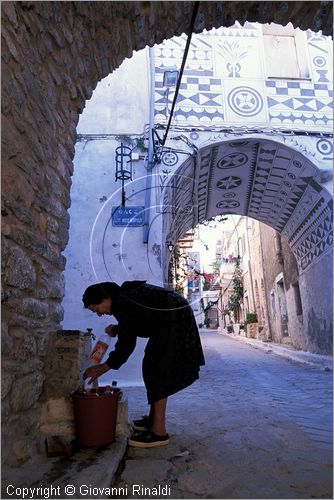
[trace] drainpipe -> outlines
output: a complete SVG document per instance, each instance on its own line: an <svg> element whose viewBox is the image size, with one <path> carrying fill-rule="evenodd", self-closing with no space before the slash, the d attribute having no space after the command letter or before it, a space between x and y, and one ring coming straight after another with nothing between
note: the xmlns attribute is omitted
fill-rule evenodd
<svg viewBox="0 0 334 500"><path fill-rule="evenodd" d="M154 116L154 99L155 77L154 49L150 47L148 50L149 58L149 69L150 87L149 132L148 144L147 167L146 185L145 202L144 217L143 238L143 243L147 245L149 237L150 213L151 200L152 180L152 171L154 164L153 158L154 158L153 138Z"/></svg>
<svg viewBox="0 0 334 500"><path fill-rule="evenodd" d="M285 263L284 262L283 254L282 249L282 245L280 232L279 234L278 231L275 231L274 235L275 249L278 263L281 264Z"/></svg>
<svg viewBox="0 0 334 500"><path fill-rule="evenodd" d="M270 322L270 318L268 304L268 299L267 292L268 290L266 281L265 270L262 265L263 278L265 293L265 303L266 319L268 330L268 340L272 340L272 335ZM260 247L261 259L262 263L264 262L264 258L262 242L261 226L259 223L259 241Z"/></svg>
<svg viewBox="0 0 334 500"><path fill-rule="evenodd" d="M253 310L254 312L256 308L255 301L254 292L253 279L251 266L250 261L250 254L248 226L248 217L246 217L246 236L247 252L248 258L247 263L247 267L250 281L251 289L252 311Z"/></svg>

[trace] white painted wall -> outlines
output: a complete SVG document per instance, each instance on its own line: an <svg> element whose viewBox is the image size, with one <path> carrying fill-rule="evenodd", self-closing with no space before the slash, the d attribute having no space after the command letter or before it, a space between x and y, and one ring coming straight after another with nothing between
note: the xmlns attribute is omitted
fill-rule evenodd
<svg viewBox="0 0 334 500"><path fill-rule="evenodd" d="M63 328L85 330L90 327L98 338L107 325L117 321L112 317L98 317L82 306L82 294L89 285L102 281L114 281L120 284L127 280L140 279L156 284L161 284L161 270L155 241L160 241L160 218L152 222L148 245L143 243L143 227L112 227L111 208L121 204L121 181L115 182L115 148L120 145L111 134L143 134L149 119L148 52L145 50L134 54L132 58L125 61L119 69L100 82L81 116L77 129L78 134L100 134L98 139L92 138L77 142L74 163L74 173L71 191L70 226L70 236L68 245L64 253L67 260L65 274L65 296L63 302L64 313ZM110 383L112 379L117 379L120 386L141 384L141 361L146 340L138 339L136 350L127 363L116 372L111 371L100 378L100 383ZM133 162L133 181L125 182L126 206L145 206L146 182L147 173L145 160L146 154L139 151L141 160ZM117 339L112 339L110 349L111 351Z"/></svg>
<svg viewBox="0 0 334 500"><path fill-rule="evenodd" d="M143 134L144 126L148 122L149 104L149 97L148 78L149 74L148 57L148 50L142 50L134 53L131 59L126 59L119 68L107 77L102 80L97 86L90 100L86 102L86 106L80 118L77 128L78 134L106 134L110 133L119 134Z"/></svg>
<svg viewBox="0 0 334 500"><path fill-rule="evenodd" d="M121 144L108 135L103 138L96 139L92 138L77 142L74 163L74 173L71 194L72 205L70 209L70 239L64 254L67 260L65 275L64 319L62 324L65 329L85 329L89 327L101 329L101 319L92 318L91 313L83 310L81 298L84 291L91 284L102 281L114 281L120 284L124 281L133 279L146 280L152 283L161 284L161 275L158 255L151 252L152 238L160 239L159 224L153 224L148 245L143 243L143 227L113 227L111 219L112 208L121 204L121 181L115 182L115 148ZM121 68L101 82L85 109L78 125L78 134L142 134L149 118L149 92L147 80L147 51L142 51L124 63ZM139 152L143 159L133 162L133 181L125 182L126 206L145 206L145 200L147 171L145 161L145 153Z"/></svg>

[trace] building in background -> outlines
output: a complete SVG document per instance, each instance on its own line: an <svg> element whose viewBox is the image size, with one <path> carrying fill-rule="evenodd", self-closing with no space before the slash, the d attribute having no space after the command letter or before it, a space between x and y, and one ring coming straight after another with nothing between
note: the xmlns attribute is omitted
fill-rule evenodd
<svg viewBox="0 0 334 500"><path fill-rule="evenodd" d="M254 290L250 266L250 262L252 255L249 249L247 227L248 217L239 217L232 230L222 233L221 276L222 293L221 297L222 326L230 332L233 330L239 333L239 326L245 321L247 314L255 311Z"/></svg>
<svg viewBox="0 0 334 500"><path fill-rule="evenodd" d="M292 346L298 349L305 348L303 321L303 303L300 292L299 281L299 272L296 260L287 243L278 232L268 226L248 217L240 217L232 230L222 232L221 256L220 280L221 286L219 323L221 331L232 332L258 339L272 341ZM240 268L240 281L242 288L239 298L239 305L237 309L233 309L233 299L236 271Z"/></svg>
<svg viewBox="0 0 334 500"><path fill-rule="evenodd" d="M296 260L289 246L284 238L278 233L272 229L262 224L259 224L258 232L259 236L258 240L262 257L262 280L256 283L257 287L256 289L262 298L265 295L266 302L262 311L269 321L268 337L274 341L294 346L296 348L309 350L309 341L304 336L305 326L303 315L303 302L301 297L299 283L300 281L299 272ZM306 318L306 321L311 320L313 318ZM315 324L313 328L318 328Z"/></svg>

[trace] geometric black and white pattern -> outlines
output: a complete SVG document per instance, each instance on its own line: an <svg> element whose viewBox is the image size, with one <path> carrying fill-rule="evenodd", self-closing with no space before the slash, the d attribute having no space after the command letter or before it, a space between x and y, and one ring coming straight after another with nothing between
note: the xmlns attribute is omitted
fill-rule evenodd
<svg viewBox="0 0 334 500"><path fill-rule="evenodd" d="M232 214L247 215L267 224L286 236L302 271L314 264L332 245L332 197L319 183L322 177L316 163L321 163L328 177L332 169L333 153L332 136L320 136L311 143L296 136L273 139L244 134L235 139L213 130L228 127L287 129L332 133L333 121L333 102L332 73L329 38L307 31L304 41L303 51L308 63L308 79L268 78L263 58L259 57L265 43L258 25L247 22L244 27L220 28L213 33L193 35L175 108L172 127L186 127L196 140L203 130L212 130L210 140L182 164L174 164L175 157L167 156L163 162L165 166L175 165L175 175L164 179L163 198L163 230L170 242L174 243L188 230L203 221L220 214ZM186 39L185 35L165 42L155 53L155 123L166 126L175 90L163 87L163 76L166 66L180 68Z"/></svg>
<svg viewBox="0 0 334 500"><path fill-rule="evenodd" d="M333 91L330 83L311 83L280 81L270 81L266 81L267 102L269 117L269 122L273 124L287 123L301 123L305 124L314 123L323 123L329 127L333 122Z"/></svg>
<svg viewBox="0 0 334 500"><path fill-rule="evenodd" d="M252 123L262 123L266 121L269 125L278 126L291 124L296 128L308 125L328 130L332 129L333 90L331 80L331 58L327 37L318 38L311 34L307 35L306 45L302 50L308 52L309 68L312 79L308 80L267 78L265 65L258 54L263 50L258 27L234 27L233 28L216 30L215 34L194 34L187 59L175 109L174 120L181 125L220 126L230 121L244 125L244 120L248 119ZM162 123L167 121L171 103L173 98L173 89L169 89L167 97L166 89L163 85L163 75L166 68L171 66L180 69L187 37L183 36L166 41L159 47L155 49L155 121Z"/></svg>
<svg viewBox="0 0 334 500"><path fill-rule="evenodd" d="M302 270L306 269L316 258L321 256L324 252L332 247L333 243L333 209L331 201L320 214L317 218L313 220L311 224L306 226L307 227L295 245L295 253Z"/></svg>
<svg viewBox="0 0 334 500"><path fill-rule="evenodd" d="M281 143L271 140L250 138L246 140L229 142L228 140L202 148L198 153L197 157L188 159L167 184L164 191L164 204L166 208L164 216L164 230L168 237L175 242L189 229L206 220L218 215L236 214L249 216L267 224L286 236L295 255L301 271L309 267L325 252L332 247L332 196L315 180L320 172L307 158L297 151Z"/></svg>

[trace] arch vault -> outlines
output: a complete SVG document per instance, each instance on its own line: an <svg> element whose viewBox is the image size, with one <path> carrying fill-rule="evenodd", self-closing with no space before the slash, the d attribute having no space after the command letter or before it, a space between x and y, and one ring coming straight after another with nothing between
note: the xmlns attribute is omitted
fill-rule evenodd
<svg viewBox="0 0 334 500"><path fill-rule="evenodd" d="M245 137L238 139L230 139L204 147L184 162L166 184L163 197L163 228L165 256L165 281L168 281L169 247L173 246L187 231L202 222L218 215L234 214L248 216L266 224L284 236L296 258L299 270L300 290L304 308L304 325L306 338L317 339L314 344L326 343L330 336L332 321L332 253L333 241L332 222L333 202L331 193L323 187L321 170L304 154L285 144L284 140L276 141L263 137Z"/></svg>
<svg viewBox="0 0 334 500"><path fill-rule="evenodd" d="M164 232L166 239L174 244L186 231L206 220L219 215L230 214L245 215L265 223L286 237L295 256L301 273L305 271L317 262L332 249L332 195L321 185L321 171L307 158L301 153L282 143L264 138L246 138L238 140L228 140L202 148L195 157L189 158L176 172L165 188L163 203L165 208L164 225Z"/></svg>

